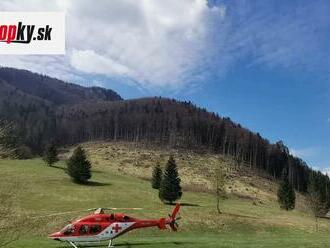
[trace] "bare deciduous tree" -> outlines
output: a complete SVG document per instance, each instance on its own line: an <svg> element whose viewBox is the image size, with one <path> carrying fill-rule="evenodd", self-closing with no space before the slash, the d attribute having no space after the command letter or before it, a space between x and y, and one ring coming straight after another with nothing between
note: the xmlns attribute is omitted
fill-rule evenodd
<svg viewBox="0 0 330 248"><path fill-rule="evenodd" d="M315 218L316 231L318 231L318 218L321 217L325 216L328 211L326 196L324 194L325 188L323 188L322 180L319 179L323 179L322 174L319 172L312 172L309 178L308 197L309 206Z"/></svg>
<svg viewBox="0 0 330 248"><path fill-rule="evenodd" d="M13 128L12 124L6 121L2 120L0 120L0 158L3 157L9 157L13 155L14 153L14 149L10 147L10 144L8 144L10 141L10 136L11 131Z"/></svg>
<svg viewBox="0 0 330 248"><path fill-rule="evenodd" d="M220 207L220 203L221 199L225 194L225 193L226 173L224 167L219 163L214 170L214 185L216 200L216 204L218 213L221 214L222 212Z"/></svg>

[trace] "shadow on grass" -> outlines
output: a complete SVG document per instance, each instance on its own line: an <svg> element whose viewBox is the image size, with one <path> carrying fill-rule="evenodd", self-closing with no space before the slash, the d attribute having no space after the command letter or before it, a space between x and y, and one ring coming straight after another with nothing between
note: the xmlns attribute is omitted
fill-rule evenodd
<svg viewBox="0 0 330 248"><path fill-rule="evenodd" d="M82 182L78 182L74 180L70 180L73 182L78 185L84 186L97 187L108 186L112 184L110 183L97 182L93 181L87 181L86 183Z"/></svg>
<svg viewBox="0 0 330 248"><path fill-rule="evenodd" d="M184 202L179 204L182 206L191 207L201 207L201 205L192 203L188 203ZM175 203L166 203L164 204L174 206L177 204Z"/></svg>
<svg viewBox="0 0 330 248"><path fill-rule="evenodd" d="M88 186L93 186L97 187L104 186L108 186L112 184L109 183L97 182L93 181L89 181L86 183L77 182L73 180L76 184ZM64 171L64 172L68 171L66 169L66 167L64 167L53 165L54 166L50 166L50 168L59 169ZM102 173L102 171L93 170L92 173Z"/></svg>
<svg viewBox="0 0 330 248"><path fill-rule="evenodd" d="M90 181L85 184L83 185L90 186L97 186L95 187L100 186L108 186L112 184L110 183L106 183L100 182Z"/></svg>
<svg viewBox="0 0 330 248"><path fill-rule="evenodd" d="M53 165L48 167L58 169L60 169L64 171L67 169L65 167L55 166L57 165Z"/></svg>
<svg viewBox="0 0 330 248"><path fill-rule="evenodd" d="M177 245L182 245L193 244L193 242L184 242L172 241L174 242L169 241L165 241L163 242L138 242L132 243L128 242L115 244L115 247L127 247L127 248L139 246L155 246L155 244L158 248L161 245L171 244L176 246Z"/></svg>
<svg viewBox="0 0 330 248"><path fill-rule="evenodd" d="M144 247L149 246L153 246L154 248L155 244L157 247L161 245L163 245L170 244L174 246L178 246L190 244L194 244L197 242L192 242L174 241L164 241L160 242L122 242L116 243L115 241L113 245L116 247L126 247L128 248L141 246ZM91 248L96 247L107 247L107 243L97 243L93 244L91 243L85 244L81 243L78 247L87 247ZM61 248L66 247L68 246L57 246L57 248Z"/></svg>

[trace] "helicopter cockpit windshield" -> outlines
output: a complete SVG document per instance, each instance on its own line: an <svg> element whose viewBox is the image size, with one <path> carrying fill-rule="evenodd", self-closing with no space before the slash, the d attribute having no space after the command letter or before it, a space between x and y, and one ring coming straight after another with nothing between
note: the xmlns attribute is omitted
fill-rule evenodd
<svg viewBox="0 0 330 248"><path fill-rule="evenodd" d="M74 233L75 229L74 225L70 224L66 226L60 231L60 232L64 234L65 235L69 235Z"/></svg>

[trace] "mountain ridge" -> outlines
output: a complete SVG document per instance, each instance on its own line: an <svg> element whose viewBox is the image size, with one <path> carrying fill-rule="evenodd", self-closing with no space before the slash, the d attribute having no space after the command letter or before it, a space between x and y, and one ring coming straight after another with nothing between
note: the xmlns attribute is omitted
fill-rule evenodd
<svg viewBox="0 0 330 248"><path fill-rule="evenodd" d="M5 67L0 67L0 79L6 82L10 85L27 94L32 95L51 102L56 106L66 104L74 104L83 102L99 100L102 101L110 101L123 100L119 94L112 90L99 87L85 87L75 84L62 81L58 79L24 70Z"/></svg>

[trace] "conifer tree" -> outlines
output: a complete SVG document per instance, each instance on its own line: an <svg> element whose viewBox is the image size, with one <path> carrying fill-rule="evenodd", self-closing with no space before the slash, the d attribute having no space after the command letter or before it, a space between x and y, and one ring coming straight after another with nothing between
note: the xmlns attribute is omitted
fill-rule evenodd
<svg viewBox="0 0 330 248"><path fill-rule="evenodd" d="M295 208L295 192L293 187L292 184L290 184L286 170L284 170L282 176L282 181L279 186L278 192L277 193L278 201L280 205L281 208L287 210L291 210Z"/></svg>
<svg viewBox="0 0 330 248"><path fill-rule="evenodd" d="M162 168L161 170L160 165L158 162L157 165L154 167L152 177L152 188L157 189L161 188L160 187L161 182L162 178Z"/></svg>
<svg viewBox="0 0 330 248"><path fill-rule="evenodd" d="M43 159L47 165L51 166L55 163L58 162L58 153L56 145L53 143L51 143L47 145L45 150L44 153Z"/></svg>
<svg viewBox="0 0 330 248"><path fill-rule="evenodd" d="M159 198L164 202L168 202L171 204L175 201L181 198L182 194L182 190L180 184L181 180L178 173L177 168L177 166L173 156L170 156L165 169L160 186L159 193Z"/></svg>
<svg viewBox="0 0 330 248"><path fill-rule="evenodd" d="M73 154L67 163L67 172L69 175L75 182L85 184L91 177L91 164L89 160L86 157L85 151L81 148L83 147L78 146L74 151Z"/></svg>

